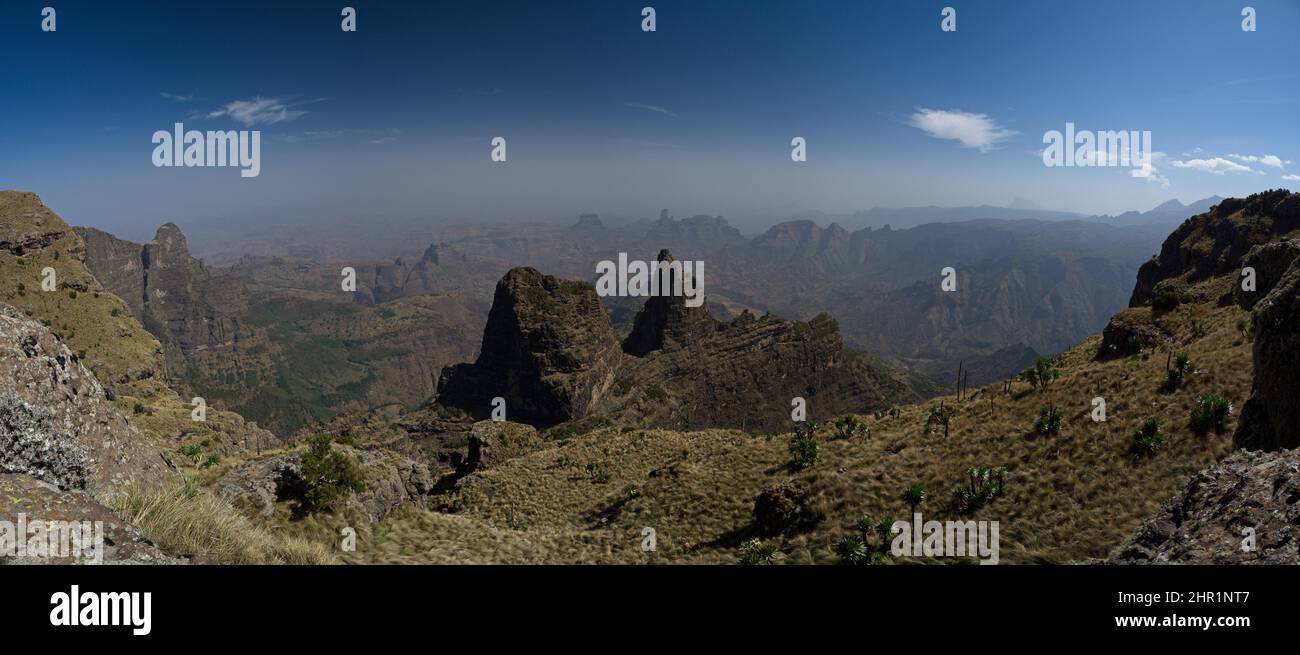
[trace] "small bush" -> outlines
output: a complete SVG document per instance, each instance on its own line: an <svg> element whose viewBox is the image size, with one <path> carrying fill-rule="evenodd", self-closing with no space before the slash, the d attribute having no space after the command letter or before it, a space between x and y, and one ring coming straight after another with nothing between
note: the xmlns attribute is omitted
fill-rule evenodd
<svg viewBox="0 0 1300 655"><path fill-rule="evenodd" d="M1228 399L1221 396L1208 394L1202 394L1196 398L1196 403L1190 414L1190 424L1193 430L1199 434L1204 435L1212 429L1217 433L1222 433L1226 428L1227 419L1232 409L1232 404Z"/></svg>
<svg viewBox="0 0 1300 655"><path fill-rule="evenodd" d="M182 446L179 450L180 454L195 464L199 463L202 453L201 447L196 444L189 444Z"/></svg>
<svg viewBox="0 0 1300 655"><path fill-rule="evenodd" d="M913 484L904 490L901 496L902 501L909 505L912 514L915 514L918 506L927 500L928 495L924 488L917 484Z"/></svg>
<svg viewBox="0 0 1300 655"><path fill-rule="evenodd" d="M777 552L776 546L772 544L765 544L756 538L743 543L740 548L740 556L739 560L742 565L770 565L774 559Z"/></svg>
<svg viewBox="0 0 1300 655"><path fill-rule="evenodd" d="M336 501L348 491L360 492L366 489L360 468L346 454L332 450L332 439L327 435L316 435L308 438L308 450L302 458L302 475L306 488L303 500L304 508L310 512L330 509Z"/></svg>
<svg viewBox="0 0 1300 655"><path fill-rule="evenodd" d="M953 509L960 514L966 514L974 511L987 504L992 502L1003 494L1006 468L1002 467L991 469L977 466L968 470L968 480L966 486L958 486L953 489L952 495Z"/></svg>
<svg viewBox="0 0 1300 655"><path fill-rule="evenodd" d="M791 466L796 470L802 470L812 467L817 459L819 447L816 437L817 424L805 421L796 423L796 429L789 446L789 451L792 457Z"/></svg>
<svg viewBox="0 0 1300 655"><path fill-rule="evenodd" d="M1148 418L1135 430L1133 443L1130 450L1134 455L1141 456L1151 455L1163 445L1163 441L1158 420L1154 418Z"/></svg>
<svg viewBox="0 0 1300 655"><path fill-rule="evenodd" d="M1189 355L1185 352L1180 351L1174 354L1172 360L1172 367L1167 372L1166 386L1170 389L1177 389L1183 382L1186 374L1194 373L1196 369L1195 365L1191 361Z"/></svg>
<svg viewBox="0 0 1300 655"><path fill-rule="evenodd" d="M1046 389L1049 384L1061 376L1054 359L1047 357L1038 357L1033 365L1020 373L1020 378L1028 383L1034 388L1040 390Z"/></svg>
<svg viewBox="0 0 1300 655"><path fill-rule="evenodd" d="M842 439L851 439L858 436L864 436L868 433L868 429L865 423L855 415L846 415L836 420L834 424L837 438Z"/></svg>
<svg viewBox="0 0 1300 655"><path fill-rule="evenodd" d="M841 564L850 565L860 565L870 562L870 552L862 539L855 536L845 536L839 540L835 549Z"/></svg>
<svg viewBox="0 0 1300 655"><path fill-rule="evenodd" d="M1040 406L1039 415L1033 426L1033 431L1036 435L1043 436L1049 436L1058 434L1063 420L1062 413L1053 406L1047 405Z"/></svg>
<svg viewBox="0 0 1300 655"><path fill-rule="evenodd" d="M805 490L791 483L786 482L765 489L754 498L754 525L761 534L768 536L784 533L791 530L807 529L821 522L825 517L825 507L811 499Z"/></svg>
<svg viewBox="0 0 1300 655"><path fill-rule="evenodd" d="M1183 296L1178 290L1166 288L1158 292L1152 301L1152 305L1155 310L1167 312L1176 308L1184 301Z"/></svg>
<svg viewBox="0 0 1300 655"><path fill-rule="evenodd" d="M208 469L220 463L220 456L214 453L207 456L200 465L200 469Z"/></svg>

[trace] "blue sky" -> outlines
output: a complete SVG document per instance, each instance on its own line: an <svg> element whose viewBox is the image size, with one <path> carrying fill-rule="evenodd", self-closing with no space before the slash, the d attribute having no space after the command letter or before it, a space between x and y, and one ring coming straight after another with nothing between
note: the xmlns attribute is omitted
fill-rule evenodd
<svg viewBox="0 0 1300 655"><path fill-rule="evenodd" d="M1258 14L1258 32L1240 30L1242 1L963 2L959 0L661 1L407 2L354 0L330 2L123 3L7 0L0 8L0 187L33 190L70 221L143 239L161 222L238 226L285 222L385 219L556 220L588 211L637 219L669 206L677 216L710 212L756 228L800 209L846 213L872 206L1006 204L1018 196L1049 208L1101 213L1148 208L1173 197L1189 202L1212 194L1239 195L1282 185L1300 189L1300 144L1300 1L1248 0ZM261 129L261 176L245 180L233 169L155 168L150 135L179 121L192 129ZM1042 135L1068 123L1091 130L1151 130L1156 158L1153 174L1142 179L1121 168L1046 168L1041 161ZM507 138L509 162L490 162L490 139ZM358 9L358 32L340 31L340 7ZM58 32L40 31L41 7L58 9ZM808 162L790 162L790 139L807 138ZM942 7L957 8L957 32L939 30ZM645 4L657 8L657 32L639 30Z"/></svg>

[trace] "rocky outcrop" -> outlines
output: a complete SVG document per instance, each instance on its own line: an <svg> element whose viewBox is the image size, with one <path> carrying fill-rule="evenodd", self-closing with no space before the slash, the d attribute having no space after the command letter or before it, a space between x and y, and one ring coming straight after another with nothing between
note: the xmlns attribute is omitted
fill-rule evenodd
<svg viewBox="0 0 1300 655"><path fill-rule="evenodd" d="M63 521L89 525L95 540L101 526L103 540L101 553L96 554L92 548L76 555L70 552L38 555L29 552L23 557L7 557L4 551L0 549L0 564L177 564L185 561L166 556L143 536L137 528L126 523L110 510L85 492L66 490L26 475L0 473L0 518L16 526L21 514L29 529L29 534L20 536L25 540L30 536L30 526L39 521Z"/></svg>
<svg viewBox="0 0 1300 655"><path fill-rule="evenodd" d="M86 490L97 497L118 492L130 485L150 487L165 483L173 468L106 398L103 387L66 346L41 324L27 318L9 305L0 304L0 472L27 474L64 489Z"/></svg>
<svg viewBox="0 0 1300 655"><path fill-rule="evenodd" d="M1256 303L1276 287L1292 264L1300 255L1300 239L1290 239L1255 246L1243 257L1242 264L1243 269L1247 267L1254 269L1256 278L1254 290L1244 290L1242 283L1233 286L1233 299L1241 308L1249 310L1253 309Z"/></svg>
<svg viewBox="0 0 1300 655"><path fill-rule="evenodd" d="M1274 453L1239 452L1197 475L1182 494L1166 505L1158 515L1144 522L1134 538L1119 549L1109 562L1123 564L1174 563L1197 564L1300 564L1300 501L1300 451L1291 450ZM1247 538L1253 531L1253 542Z"/></svg>
<svg viewBox="0 0 1300 655"><path fill-rule="evenodd" d="M1133 355L1144 349L1153 348L1164 343L1170 336L1154 322L1151 308L1138 307L1126 309L1114 315L1102 332L1103 339L1098 356L1103 357L1122 355Z"/></svg>
<svg viewBox="0 0 1300 655"><path fill-rule="evenodd" d="M507 418L545 426L585 416L597 406L613 381L622 353L609 320L592 285L545 275L529 267L510 270L497 286L479 356L474 364L463 364L444 369L439 384L439 402L464 409L477 418L488 418L493 397L505 398Z"/></svg>
<svg viewBox="0 0 1300 655"><path fill-rule="evenodd" d="M690 285L676 279L678 274L675 269L663 268L658 283L660 290L666 285L671 289L669 295L655 295L647 299L642 309L635 317L632 330L623 343L623 351L639 357L656 350L679 348L705 339L722 327L703 307L703 300L696 308L688 307L686 297L671 291L678 285L702 294L702 287L698 284L699 276L694 276ZM666 248L657 255L657 262L664 265L670 264L676 260Z"/></svg>
<svg viewBox="0 0 1300 655"><path fill-rule="evenodd" d="M468 453L464 463L458 472L464 474L492 467L502 462L540 449L545 443L534 427L513 422L481 421L474 425L468 439Z"/></svg>
<svg viewBox="0 0 1300 655"><path fill-rule="evenodd" d="M1164 242L1158 255L1140 268L1129 304L1134 307L1151 303L1157 296L1159 283L1174 280L1191 284L1210 278L1238 272L1243 264L1243 259L1252 248L1278 239L1300 229L1300 196L1281 189L1250 195L1243 199L1233 198L1224 200L1207 212L1190 218L1177 228Z"/></svg>
<svg viewBox="0 0 1300 655"><path fill-rule="evenodd" d="M352 494L344 501L345 507L360 511L374 524L406 504L423 506L427 494L433 489L434 480L427 466L387 449L353 449L336 443L333 448L340 450L356 461L362 471L366 489ZM293 452L242 464L230 471L215 484L214 491L219 497L245 512L270 517L275 511L277 503L285 501L302 501L306 491L301 453Z"/></svg>
<svg viewBox="0 0 1300 655"><path fill-rule="evenodd" d="M680 428L721 427L774 430L788 424L792 398L806 398L810 418L819 419L851 411L865 412L921 397L904 372L844 347L837 323L825 313L807 322L783 320L770 315L758 317L746 310L730 323L717 322L704 307L688 308L682 297L652 297L647 299L627 340L620 349L594 289L587 283L560 280L529 269L514 269L500 282L478 362L444 369L438 401L487 418L494 396L506 399L507 418L545 427L595 414L634 425ZM672 259L666 250L660 260Z"/></svg>
<svg viewBox="0 0 1300 655"><path fill-rule="evenodd" d="M1251 396L1245 404L1234 438L1236 445L1241 448L1271 450L1300 447L1300 260L1293 260L1286 272L1272 289L1255 304L1252 316L1254 339L1252 355L1254 376Z"/></svg>
<svg viewBox="0 0 1300 655"><path fill-rule="evenodd" d="M87 244L89 267L117 293L127 298L132 314L162 343L169 378L186 393L220 399L219 404L286 435L312 422L330 418L338 412L364 410L394 402L416 407L435 393L438 373L444 365L472 358L487 306L458 295L422 295L434 289L458 286L469 275L464 256L442 244L431 245L415 264L356 265L358 291L344 294L339 283L340 265L253 259L227 269L211 269L190 254L185 236L175 225L167 222L147 244L133 244L96 229L77 228ZM254 443L267 435L249 435L241 433L223 443Z"/></svg>

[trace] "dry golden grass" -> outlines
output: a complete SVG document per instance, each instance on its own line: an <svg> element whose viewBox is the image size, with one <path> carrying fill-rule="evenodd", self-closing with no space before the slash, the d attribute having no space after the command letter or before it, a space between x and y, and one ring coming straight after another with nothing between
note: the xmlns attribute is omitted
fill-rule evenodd
<svg viewBox="0 0 1300 655"><path fill-rule="evenodd" d="M829 425L820 432L821 452L815 467L796 473L787 468L789 435L755 436L725 429L685 433L656 430L601 429L481 472L446 501L454 516L410 509L378 525L350 561L393 562L735 562L737 545L752 521L753 499L762 489L789 479L807 487L828 518L811 531L775 539L785 563L834 563L833 545L860 515L905 517L909 509L898 497L909 484L920 484L930 495L920 509L927 519L958 518L948 505L952 488L965 482L970 466L1008 468L1006 493L970 518L1000 521L1002 562L1078 562L1104 557L1186 484L1191 475L1229 454L1236 415L1251 387L1251 346L1235 329L1245 311L1208 302L1182 306L1153 320L1176 337L1168 349L1187 351L1198 369L1175 391L1164 390L1166 351L1159 348L1142 357L1095 360L1101 337L1092 337L1060 356L1061 378L1041 392L1017 382L1006 396L1000 383L973 392L961 403L950 397L903 408L895 418L862 417L870 427L869 436L837 441ZM1186 425L1196 395L1215 392L1230 398L1235 406L1225 433L1197 436ZM1129 453L1134 430L1147 416L1159 419L1166 443L1153 455L1139 459ZM1040 405L1054 404L1065 416L1059 435L1030 437ZM940 401L955 411L949 436L923 431L927 415ZM1232 281L1220 278L1198 286L1204 297L1217 298ZM1097 424L1089 418L1094 396L1106 398L1108 421ZM647 554L640 549L642 527L656 529L658 550Z"/></svg>
<svg viewBox="0 0 1300 655"><path fill-rule="evenodd" d="M255 526L228 504L206 491L183 484L171 489L135 490L110 500L111 508L126 521L138 527L145 536L167 554L226 564L332 564L340 561L334 552L323 543L285 535Z"/></svg>

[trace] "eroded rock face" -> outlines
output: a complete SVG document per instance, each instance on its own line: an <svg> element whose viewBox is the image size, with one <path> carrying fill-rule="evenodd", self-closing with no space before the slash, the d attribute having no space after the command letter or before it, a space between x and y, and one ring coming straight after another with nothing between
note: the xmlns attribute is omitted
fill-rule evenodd
<svg viewBox="0 0 1300 655"><path fill-rule="evenodd" d="M1139 269L1137 281L1129 303L1131 307L1149 304L1157 295L1157 285L1163 281L1176 279L1190 283L1238 271L1243 264L1243 259L1253 247L1273 241L1300 228L1300 196L1280 189L1249 196L1243 199L1225 199L1208 212L1189 218L1165 240L1159 254Z"/></svg>
<svg viewBox="0 0 1300 655"><path fill-rule="evenodd" d="M789 424L791 398L807 399L810 419L817 420L851 411L863 412L920 399L904 372L845 347L836 321L824 313L804 323L744 312L729 324L714 319L705 307L687 307L682 297L648 297L625 344L619 345L593 287L587 283L562 280L527 269L513 269L500 283L477 363L444 369L438 401L486 419L494 396L506 399L507 419L545 427L595 414L630 424L678 429L712 427L774 430ZM672 260L668 251L661 251L661 261Z"/></svg>
<svg viewBox="0 0 1300 655"><path fill-rule="evenodd" d="M641 311L636 315L632 331L623 343L624 351L635 356L642 357L655 350L678 348L698 342L716 332L722 326L703 307L702 300L699 307L688 307L686 295L657 295L647 299ZM672 288L681 283L683 291L689 287L693 292L704 293L698 282L699 276L693 275L695 281L688 285L683 281L676 280L676 270L670 270L661 276L661 285L666 284ZM668 265L676 260L666 248L657 255L657 262Z"/></svg>
<svg viewBox="0 0 1300 655"><path fill-rule="evenodd" d="M1182 495L1167 504L1158 515L1146 521L1131 541L1123 546L1109 562L1123 564L1169 563L1206 564L1300 564L1300 466L1300 451L1291 450L1274 453L1239 452L1195 476ZM1243 532L1247 527L1254 530L1254 550L1245 550L1242 544L1249 545Z"/></svg>
<svg viewBox="0 0 1300 655"><path fill-rule="evenodd" d="M65 489L85 490L97 497L122 490L127 484L151 487L165 483L174 468L109 402L99 382L49 330L7 305L0 304L0 472L24 473Z"/></svg>
<svg viewBox="0 0 1300 655"><path fill-rule="evenodd" d="M184 563L184 561L166 556L145 538L138 529L124 522L110 510L96 501L86 492L61 490L56 486L27 475L7 474L0 473L0 519L16 525L20 513L27 522L46 521L89 522L93 530L95 522L102 522L103 550L98 563L66 553L62 556L33 556L6 558L5 552L0 552L0 564L163 564Z"/></svg>
<svg viewBox="0 0 1300 655"><path fill-rule="evenodd" d="M378 522L405 504L423 505L435 482L427 466L395 452L383 449L361 450L335 444L333 448L339 449L358 463L366 486L363 491L349 495L344 503L366 515L372 523ZM283 501L301 501L307 489L303 476L302 454L294 452L245 463L228 472L214 487L218 496L245 512L270 517L275 511L276 503Z"/></svg>
<svg viewBox="0 0 1300 655"><path fill-rule="evenodd" d="M444 369L439 384L439 402L462 408L478 418L487 418L493 397L505 398L508 418L544 426L585 416L596 405L612 383L622 353L609 320L592 285L545 275L531 268L512 269L498 284L485 330L480 354L475 364L462 364Z"/></svg>
<svg viewBox="0 0 1300 655"><path fill-rule="evenodd" d="M464 474L491 467L499 463L540 449L545 444L536 429L531 426L511 422L481 421L474 425L468 438L468 454L458 473Z"/></svg>
<svg viewBox="0 0 1300 655"><path fill-rule="evenodd" d="M1251 398L1245 403L1234 439L1238 447L1253 450L1275 450L1300 446L1300 260L1294 260L1279 282L1253 307L1252 320L1255 335L1253 349L1254 378Z"/></svg>
<svg viewBox="0 0 1300 655"><path fill-rule="evenodd" d="M1235 284L1233 290L1233 299L1241 308L1250 310L1280 282L1293 262L1300 257L1300 239L1292 239L1254 246L1243 258L1241 266L1253 268L1256 275L1255 288L1252 292L1242 288L1242 284Z"/></svg>

